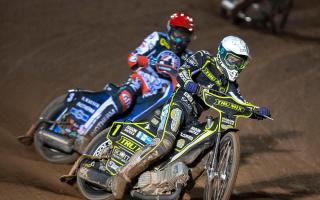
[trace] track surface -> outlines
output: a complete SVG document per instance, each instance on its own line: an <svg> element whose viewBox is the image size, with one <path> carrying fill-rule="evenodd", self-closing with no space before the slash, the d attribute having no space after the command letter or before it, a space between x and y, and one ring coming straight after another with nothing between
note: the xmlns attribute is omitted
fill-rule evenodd
<svg viewBox="0 0 320 200"><path fill-rule="evenodd" d="M15 137L25 132L43 108L50 100L72 88L77 87L98 90L107 82L121 83L130 74L126 61L127 54L137 46L145 36L155 30L163 30L167 17L176 10L184 10L194 16L196 25L196 38L191 46L193 50L205 49L214 52L219 41L226 35L235 34L245 39L250 47L253 59L249 67L240 78L241 92L246 99L258 105L265 105L271 108L275 121L262 121L244 120L240 121L241 151L241 165L234 194L231 199L259 199L270 200L283 199L288 200L295 199L311 200L320 199L320 140L318 127L319 123L320 91L320 1L314 0L296 1L285 34L279 38L263 31L233 26L215 13L216 8L213 1L172 1L168 0L158 1L119 0L115 1L91 0L30 0L26 1L10 0L1 0L0 5L0 89L1 93L0 108L0 199L34 199L39 200L66 199L77 199L82 198L77 189L59 183L58 177L68 170L70 166L52 164L45 161L36 153L33 147L24 147L16 142Z"/></svg>

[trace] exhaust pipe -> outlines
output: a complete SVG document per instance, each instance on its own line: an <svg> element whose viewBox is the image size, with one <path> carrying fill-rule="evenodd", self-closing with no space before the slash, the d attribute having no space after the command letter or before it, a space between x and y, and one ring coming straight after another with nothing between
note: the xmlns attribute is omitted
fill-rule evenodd
<svg viewBox="0 0 320 200"><path fill-rule="evenodd" d="M86 181L96 185L106 190L111 192L111 186L112 185L108 184L108 180L110 177L111 176L106 173L94 168L87 168L83 166L81 167L80 167L77 173L78 176L82 179L86 180Z"/></svg>
<svg viewBox="0 0 320 200"><path fill-rule="evenodd" d="M59 135L56 133L46 130L41 130L37 133L39 134L39 139L44 143L52 147L67 153L71 153L73 150L74 143L74 139L68 138L64 136Z"/></svg>

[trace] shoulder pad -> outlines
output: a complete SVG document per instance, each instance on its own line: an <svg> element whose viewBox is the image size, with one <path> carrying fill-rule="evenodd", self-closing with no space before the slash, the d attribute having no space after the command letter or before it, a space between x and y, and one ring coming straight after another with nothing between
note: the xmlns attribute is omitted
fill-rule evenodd
<svg viewBox="0 0 320 200"><path fill-rule="evenodd" d="M163 37L167 39L169 39L169 38L168 34L167 34L163 32L154 32L156 33L161 37Z"/></svg>
<svg viewBox="0 0 320 200"><path fill-rule="evenodd" d="M147 38L145 40L151 41L149 40L154 41L160 40L159 39L159 32L154 32L147 36Z"/></svg>
<svg viewBox="0 0 320 200"><path fill-rule="evenodd" d="M204 50L201 50L197 52L201 52L199 53L203 56L211 56L211 55L208 51Z"/></svg>

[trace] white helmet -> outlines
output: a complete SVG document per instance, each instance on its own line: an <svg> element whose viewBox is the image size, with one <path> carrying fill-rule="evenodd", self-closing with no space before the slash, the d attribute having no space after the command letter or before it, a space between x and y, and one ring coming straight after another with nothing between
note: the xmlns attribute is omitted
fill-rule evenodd
<svg viewBox="0 0 320 200"><path fill-rule="evenodd" d="M249 50L248 46L246 44L241 38L233 36L226 36L221 42L218 48L217 59L219 65L222 69L223 72L225 76L227 76L230 81L235 81L241 71L245 68L248 63L250 57Z"/></svg>

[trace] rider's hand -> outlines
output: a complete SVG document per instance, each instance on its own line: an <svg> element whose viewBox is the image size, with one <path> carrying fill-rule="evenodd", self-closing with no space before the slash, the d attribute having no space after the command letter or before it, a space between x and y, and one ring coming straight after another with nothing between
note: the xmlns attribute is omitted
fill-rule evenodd
<svg viewBox="0 0 320 200"><path fill-rule="evenodd" d="M149 60L147 56L143 56L139 55L137 57L137 63L139 67L147 67L149 62Z"/></svg>
<svg viewBox="0 0 320 200"><path fill-rule="evenodd" d="M192 81L190 81L186 83L185 88L186 91L193 94L196 93L197 93L199 86L198 84Z"/></svg>
<svg viewBox="0 0 320 200"><path fill-rule="evenodd" d="M262 119L265 117L263 116L271 117L271 115L270 110L266 107L259 107L258 109L257 107L256 114L258 115L257 119Z"/></svg>
<svg viewBox="0 0 320 200"><path fill-rule="evenodd" d="M197 90L197 94L201 99L203 96L203 92L206 88L204 86L200 85L199 86Z"/></svg>

